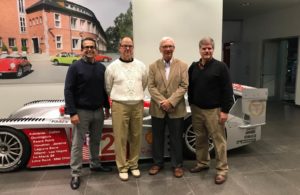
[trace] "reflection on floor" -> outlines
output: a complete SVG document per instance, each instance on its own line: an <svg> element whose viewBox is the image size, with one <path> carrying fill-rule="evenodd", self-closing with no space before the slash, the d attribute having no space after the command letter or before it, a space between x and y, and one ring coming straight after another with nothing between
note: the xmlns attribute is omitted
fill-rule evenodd
<svg viewBox="0 0 300 195"><path fill-rule="evenodd" d="M142 195L149 194L162 195L202 194L249 195L300 194L300 123L299 119L300 113L300 108L288 103L280 102L268 102L267 123L262 130L262 140L241 148L229 151L228 154L230 169L230 174L227 182L222 185L215 185L213 179L215 172L215 162L213 159L210 170L196 174L192 174L186 171L184 177L179 179L173 177L169 163L167 163L165 169L156 176L150 176L147 172L150 166L149 162L141 163L142 176L136 180L131 175L128 182L123 182L118 178L115 166L113 173L91 173L88 168L84 168L84 173L82 179L82 184L78 191L71 190L69 185L70 179L70 171L68 167L61 168L21 170L22 171L0 175L1 195L8 194L35 194L39 195L54 194L85 194L89 195L94 194L103 194ZM195 161L185 161L184 166L186 170L194 165Z"/></svg>

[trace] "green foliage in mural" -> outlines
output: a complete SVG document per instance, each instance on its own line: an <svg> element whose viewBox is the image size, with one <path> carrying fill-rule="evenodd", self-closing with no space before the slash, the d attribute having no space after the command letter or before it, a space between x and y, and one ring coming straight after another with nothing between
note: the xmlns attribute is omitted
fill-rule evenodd
<svg viewBox="0 0 300 195"><path fill-rule="evenodd" d="M113 26L109 27L106 31L107 41L108 39L108 45L107 49L108 51L117 52L118 50L118 46L120 38L127 36L133 37L133 32L132 13L132 4L130 3L129 7L126 13L122 13L118 16L115 18L114 22L115 26Z"/></svg>
<svg viewBox="0 0 300 195"><path fill-rule="evenodd" d="M4 44L3 44L1 49L3 50L1 51L6 51L7 53L8 49L7 46Z"/></svg>

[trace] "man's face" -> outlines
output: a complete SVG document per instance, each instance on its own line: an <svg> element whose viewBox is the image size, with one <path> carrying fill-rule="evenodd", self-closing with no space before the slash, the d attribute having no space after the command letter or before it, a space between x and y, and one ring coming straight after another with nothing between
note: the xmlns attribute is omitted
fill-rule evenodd
<svg viewBox="0 0 300 195"><path fill-rule="evenodd" d="M169 40L166 40L162 42L160 46L160 51L162 54L164 60L168 62L172 59L173 53L175 49L175 46L173 41Z"/></svg>
<svg viewBox="0 0 300 195"><path fill-rule="evenodd" d="M206 44L201 45L200 50L200 54L202 59L206 61L212 59L213 55L214 48L213 48L212 44L208 43Z"/></svg>
<svg viewBox="0 0 300 195"><path fill-rule="evenodd" d="M95 43L93 41L89 40L85 40L83 43L82 55L87 57L88 58L94 58L96 54L96 52Z"/></svg>
<svg viewBox="0 0 300 195"><path fill-rule="evenodd" d="M132 60L133 58L133 41L128 37L124 37L126 38L123 38L119 46L119 50L121 59L127 61Z"/></svg>

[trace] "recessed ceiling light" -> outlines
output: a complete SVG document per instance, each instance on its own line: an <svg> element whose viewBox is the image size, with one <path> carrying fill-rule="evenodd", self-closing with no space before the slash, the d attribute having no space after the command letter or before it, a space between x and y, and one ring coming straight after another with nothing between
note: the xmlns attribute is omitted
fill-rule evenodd
<svg viewBox="0 0 300 195"><path fill-rule="evenodd" d="M241 6L245 7L250 6L250 2L244 2L240 3Z"/></svg>

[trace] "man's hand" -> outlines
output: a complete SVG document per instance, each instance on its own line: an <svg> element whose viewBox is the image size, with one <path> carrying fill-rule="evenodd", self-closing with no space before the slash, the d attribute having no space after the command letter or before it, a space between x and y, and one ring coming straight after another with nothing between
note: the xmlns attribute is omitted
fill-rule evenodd
<svg viewBox="0 0 300 195"><path fill-rule="evenodd" d="M70 119L71 119L71 123L74 125L78 125L76 124L80 123L79 117L78 114L73 115Z"/></svg>
<svg viewBox="0 0 300 195"><path fill-rule="evenodd" d="M160 103L161 108L165 111L167 112L171 111L173 107L171 103L170 104L169 100L165 99L167 100L162 100Z"/></svg>
<svg viewBox="0 0 300 195"><path fill-rule="evenodd" d="M108 108L105 108L104 119L108 119L110 116L110 112Z"/></svg>
<svg viewBox="0 0 300 195"><path fill-rule="evenodd" d="M220 112L219 123L222 124L223 124L227 121L228 117L228 113Z"/></svg>

